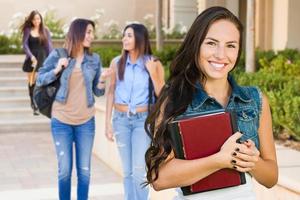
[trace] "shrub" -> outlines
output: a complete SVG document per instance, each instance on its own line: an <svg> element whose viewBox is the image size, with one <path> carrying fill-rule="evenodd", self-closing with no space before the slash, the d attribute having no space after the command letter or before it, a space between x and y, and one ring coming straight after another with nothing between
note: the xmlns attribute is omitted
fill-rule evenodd
<svg viewBox="0 0 300 200"><path fill-rule="evenodd" d="M9 38L3 35L0 35L0 54L5 54L7 53L9 49L8 49L10 41L9 42Z"/></svg>
<svg viewBox="0 0 300 200"><path fill-rule="evenodd" d="M120 28L118 22L114 20L110 20L110 21L104 24L104 27L106 27L106 32L103 34L102 39L121 39L122 35L122 31L121 33Z"/></svg>
<svg viewBox="0 0 300 200"><path fill-rule="evenodd" d="M162 51L153 50L155 51L153 52L154 56L155 56L160 59L160 60L164 66L168 66L168 68L173 58L175 57L177 49L178 49L178 46L176 45L172 45L174 46L165 46Z"/></svg>
<svg viewBox="0 0 300 200"><path fill-rule="evenodd" d="M60 39L64 38L63 25L63 21L62 19L58 19L56 16L55 10L47 10L45 14L44 21L45 24L49 29L50 30L52 39Z"/></svg>
<svg viewBox="0 0 300 200"><path fill-rule="evenodd" d="M93 49L94 52L99 54L102 62L103 67L109 67L111 60L115 57L121 53L121 47L117 48L119 47L109 48L105 47L103 48L97 48Z"/></svg>
<svg viewBox="0 0 300 200"><path fill-rule="evenodd" d="M101 58L103 66L108 67L112 59L116 56L121 54L121 46L112 46L108 47L94 48L93 49L94 52L99 54ZM177 45L169 45L171 46L167 46L161 51L156 51L154 48L153 55L160 59L161 63L166 67L169 67L171 61L175 56L176 51L178 47Z"/></svg>
<svg viewBox="0 0 300 200"><path fill-rule="evenodd" d="M255 73L248 74L243 72L240 70L235 71L234 74L239 83L245 85L255 85L260 87L261 89L268 97L272 113L274 132L275 136L277 136L283 132L287 132L291 137L297 140L300 140L300 115L299 111L300 105L300 53L296 50L287 49L287 50L278 52L277 54L271 51L263 53L259 52L257 63L259 63L259 70Z"/></svg>
<svg viewBox="0 0 300 200"><path fill-rule="evenodd" d="M0 35L0 54L7 54L11 53L15 54L18 53L22 53L20 37L16 34L9 37L8 37L4 35Z"/></svg>

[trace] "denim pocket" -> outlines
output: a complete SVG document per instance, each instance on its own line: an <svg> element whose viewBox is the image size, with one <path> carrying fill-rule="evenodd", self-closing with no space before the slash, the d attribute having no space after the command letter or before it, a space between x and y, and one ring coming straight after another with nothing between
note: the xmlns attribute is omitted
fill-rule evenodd
<svg viewBox="0 0 300 200"><path fill-rule="evenodd" d="M238 112L237 113L238 119L242 121L250 121L256 118L257 116L257 114L254 109L245 109L243 110L242 110Z"/></svg>
<svg viewBox="0 0 300 200"><path fill-rule="evenodd" d="M245 108L238 111L237 112L238 127L239 129L243 134L241 138L241 141L244 141L248 139L252 139L257 145L258 139L257 133L258 125L258 115L256 111L252 108Z"/></svg>
<svg viewBox="0 0 300 200"><path fill-rule="evenodd" d="M113 115L112 120L114 123L117 119L118 121L118 116L114 115Z"/></svg>
<svg viewBox="0 0 300 200"><path fill-rule="evenodd" d="M121 115L123 114L117 111L115 111L113 112L112 121L114 122L118 120L122 117Z"/></svg>

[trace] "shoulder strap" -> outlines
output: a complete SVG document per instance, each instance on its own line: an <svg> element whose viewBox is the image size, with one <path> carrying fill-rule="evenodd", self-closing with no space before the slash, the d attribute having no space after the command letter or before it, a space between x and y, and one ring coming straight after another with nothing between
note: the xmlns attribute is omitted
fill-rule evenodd
<svg viewBox="0 0 300 200"><path fill-rule="evenodd" d="M151 109L152 104L155 104L157 100L157 97L154 90L154 87L151 77L149 77L149 90L148 88L149 94L148 107L148 111L152 110Z"/></svg>
<svg viewBox="0 0 300 200"><path fill-rule="evenodd" d="M57 48L56 50L59 56L59 58L68 58L69 57L68 54L67 50L64 48ZM60 77L63 72L65 68L63 67L61 71L57 74L57 78L61 78Z"/></svg>

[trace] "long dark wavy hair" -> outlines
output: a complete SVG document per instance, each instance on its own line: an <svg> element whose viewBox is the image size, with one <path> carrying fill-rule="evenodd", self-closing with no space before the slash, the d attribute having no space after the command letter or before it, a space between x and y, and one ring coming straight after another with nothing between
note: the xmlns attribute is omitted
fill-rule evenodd
<svg viewBox="0 0 300 200"><path fill-rule="evenodd" d="M93 21L86 19L79 18L72 21L72 22L69 28L68 32L66 36L64 47L67 49L68 53L71 57L76 57L76 55L82 47L82 44L85 38L86 32L87 27L89 24L93 26L93 29L95 29L95 24ZM89 54L91 54L90 49L91 48L85 47L84 46L84 51L88 53Z"/></svg>
<svg viewBox="0 0 300 200"><path fill-rule="evenodd" d="M43 19L42 15L36 10L34 10L30 12L29 16L26 17L24 22L20 27L21 32L23 35L25 31L28 27L30 30L35 26L32 23L32 21L36 15L39 15L41 22L39 28L39 39L42 45L48 45L48 36L46 32L46 27L44 26Z"/></svg>
<svg viewBox="0 0 300 200"><path fill-rule="evenodd" d="M159 167L167 158L170 154L173 148L169 132L167 126L169 122L179 115L186 111L187 107L191 102L196 90L196 83L200 81L201 84L205 82L206 78L202 71L200 70L198 58L200 54L200 47L205 38L210 27L213 23L219 20L227 20L233 23L240 33L239 46L239 50L236 65L240 56L242 48L242 35L243 27L238 18L227 9L223 7L211 7L202 12L194 21L184 40L170 66L170 76L162 90L156 104L147 118L145 124L146 131L151 138L152 139L151 144L147 151L145 156L147 171L147 184L150 184L157 180L159 175Z"/></svg>
<svg viewBox="0 0 300 200"><path fill-rule="evenodd" d="M152 55L152 50L150 45L149 34L147 28L142 24L133 23L128 25L124 28L123 35L124 35L126 30L129 28L132 28L134 33L135 43L135 50L137 50L139 55L138 56L148 55ZM118 76L119 80L123 80L124 78L125 67L126 61L128 55L128 51L123 49L122 52L121 57L118 63Z"/></svg>

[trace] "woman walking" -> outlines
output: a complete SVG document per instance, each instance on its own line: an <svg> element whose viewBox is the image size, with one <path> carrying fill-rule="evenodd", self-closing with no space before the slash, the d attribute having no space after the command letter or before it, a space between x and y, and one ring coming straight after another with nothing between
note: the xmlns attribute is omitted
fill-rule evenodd
<svg viewBox="0 0 300 200"><path fill-rule="evenodd" d="M21 26L21 32L23 35L23 49L26 55L26 57L23 66L23 71L27 73L28 81L28 86L29 94L31 102L31 106L33 110L33 115L38 115L37 108L34 103L33 98L33 90L35 85L36 73L41 66L42 66L44 61L52 49L52 45L51 38L49 30L45 27L43 23L43 19L41 15L37 10L33 10L29 15Z"/></svg>
<svg viewBox="0 0 300 200"><path fill-rule="evenodd" d="M65 40L65 48L70 58L60 58L56 50L51 53L38 73L37 84L39 86L48 84L55 80L58 73L64 69L60 78L60 87L56 95L52 108L51 128L57 155L58 167L59 200L71 200L71 180L73 161L73 144L75 144L75 151L77 179L77 200L87 200L90 180L91 162L91 156L95 132L95 109L94 104L95 102L94 95L99 96L104 95L105 83L105 79L110 73L107 71L101 73L101 61L98 55L90 52L90 47L94 37L94 22L86 19L76 19L71 24Z"/></svg>
<svg viewBox="0 0 300 200"><path fill-rule="evenodd" d="M122 40L123 46L123 50L121 55L112 60L110 67L113 71L108 89L106 111L106 124L105 133L107 138L112 141L115 136L122 163L124 180L125 200L145 200L149 199L149 188L141 185L145 180L145 153L150 143L150 139L144 129L144 122L153 103L155 98L159 93L164 84L164 71L160 62L152 56L148 32L144 25L140 24L130 24L125 27ZM113 107L114 109L111 125L111 118Z"/></svg>

